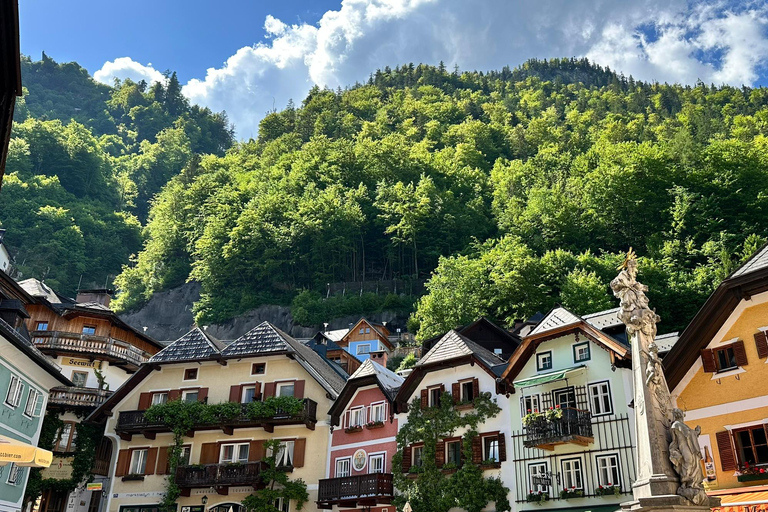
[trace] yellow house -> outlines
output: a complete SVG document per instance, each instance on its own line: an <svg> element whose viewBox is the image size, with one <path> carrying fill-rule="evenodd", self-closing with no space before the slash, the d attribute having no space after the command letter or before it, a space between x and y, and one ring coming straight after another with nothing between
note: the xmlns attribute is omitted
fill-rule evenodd
<svg viewBox="0 0 768 512"><path fill-rule="evenodd" d="M699 311L664 359L665 371L673 399L678 407L686 412L685 420L690 426L701 426L700 443L710 495L722 497L722 512L752 512L768 510L768 378L768 260L768 245L762 248L741 267L724 280Z"/></svg>
<svg viewBox="0 0 768 512"><path fill-rule="evenodd" d="M90 418L105 421L105 434L116 444L109 474L111 480L105 512L155 512L167 486L169 449L174 437L167 426L152 424L145 419L143 412L152 405L178 399L216 404L226 402L242 403L243 414L214 423L199 422L185 436L181 463L175 474L175 481L182 493L178 503L181 512L240 512L240 502L262 484L260 473L267 440L281 440L277 463L291 472L290 479L303 479L308 485L309 499L303 510L314 510L317 497L317 482L324 477L330 436L328 410L345 383L343 371L307 347L266 322L226 346L197 327L154 356L102 406ZM277 412L256 418L246 412L250 402L291 395L302 400L303 408L297 412ZM296 503L276 503L281 512L294 512Z"/></svg>

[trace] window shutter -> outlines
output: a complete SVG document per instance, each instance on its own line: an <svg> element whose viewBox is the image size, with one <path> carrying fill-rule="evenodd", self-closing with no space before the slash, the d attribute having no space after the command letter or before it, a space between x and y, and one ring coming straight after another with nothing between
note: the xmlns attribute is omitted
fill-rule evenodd
<svg viewBox="0 0 768 512"><path fill-rule="evenodd" d="M460 384L457 382L452 384L452 396L454 404L458 404L459 403L461 399L460 392Z"/></svg>
<svg viewBox="0 0 768 512"><path fill-rule="evenodd" d="M478 378L474 378L473 381L473 395L476 399L479 395L479 382Z"/></svg>
<svg viewBox="0 0 768 512"><path fill-rule="evenodd" d="M151 404L151 393L141 393L139 399L138 411L139 410L145 410L149 408Z"/></svg>
<svg viewBox="0 0 768 512"><path fill-rule="evenodd" d="M181 395L181 390L177 389L173 389L169 391L168 396L168 401L171 401L175 400L180 399Z"/></svg>
<svg viewBox="0 0 768 512"><path fill-rule="evenodd" d="M725 430L726 431L717 432L716 437L721 465L722 471L732 471L738 468L735 455L731 441L731 435L729 431Z"/></svg>
<svg viewBox="0 0 768 512"><path fill-rule="evenodd" d="M709 373L713 373L717 371L717 368L714 356L713 350L709 349L704 349L700 352L703 365L704 372Z"/></svg>
<svg viewBox="0 0 768 512"><path fill-rule="evenodd" d="M749 363L747 357L743 340L739 340L733 343L734 355L738 366L745 366Z"/></svg>
<svg viewBox="0 0 768 512"><path fill-rule="evenodd" d="M409 473L412 463L412 455L410 446L403 447L403 455L402 459L401 468L403 473Z"/></svg>
<svg viewBox="0 0 768 512"><path fill-rule="evenodd" d="M269 382L265 384L264 393L264 399L275 396L276 384L273 382Z"/></svg>
<svg viewBox="0 0 768 512"><path fill-rule="evenodd" d="M436 465L439 469L443 467L446 461L445 454L445 441L441 439L436 444L436 448L435 459Z"/></svg>
<svg viewBox="0 0 768 512"><path fill-rule="evenodd" d="M218 462L219 454L219 449L217 443L204 443L201 445L200 460L200 464L213 464Z"/></svg>
<svg viewBox="0 0 768 512"><path fill-rule="evenodd" d="M425 410L428 406L428 392L426 388L421 390L421 408Z"/></svg>
<svg viewBox="0 0 768 512"><path fill-rule="evenodd" d="M299 380L294 382L294 397L297 398L302 399L304 398L305 382L304 380Z"/></svg>
<svg viewBox="0 0 768 512"><path fill-rule="evenodd" d="M205 387L207 388L200 388L198 392L198 401L202 403L207 403L208 394L209 388Z"/></svg>
<svg viewBox="0 0 768 512"><path fill-rule="evenodd" d="M499 451L499 461L504 463L507 459L506 454L505 435L503 433L499 433L498 435Z"/></svg>
<svg viewBox="0 0 768 512"><path fill-rule="evenodd" d="M147 459L145 471L144 475L153 475L155 472L155 468L157 460L158 454L158 447L154 447L148 449Z"/></svg>
<svg viewBox="0 0 768 512"><path fill-rule="evenodd" d="M249 452L249 456L248 461L253 462L258 461L263 459L265 455L264 440L256 440L250 442Z"/></svg>
<svg viewBox="0 0 768 512"><path fill-rule="evenodd" d="M761 331L754 335L758 356L760 358L764 358L768 357L768 338L765 332Z"/></svg>
<svg viewBox="0 0 768 512"><path fill-rule="evenodd" d="M159 475L163 475L168 473L169 467L168 469L169 462L168 455L169 447L162 447L158 449L157 462L157 469L156 473Z"/></svg>
<svg viewBox="0 0 768 512"><path fill-rule="evenodd" d="M438 401L442 402L442 398L444 393L445 393L445 386L446 385L442 384L440 386L440 400Z"/></svg>
<svg viewBox="0 0 768 512"><path fill-rule="evenodd" d="M294 453L293 468L299 468L304 466L305 451L306 443L306 438L299 438L294 441Z"/></svg>
<svg viewBox="0 0 768 512"><path fill-rule="evenodd" d="M229 402L234 402L239 403L241 400L241 386L239 385L234 385L230 387Z"/></svg>
<svg viewBox="0 0 768 512"><path fill-rule="evenodd" d="M124 450L119 450L117 459L115 475L117 477L121 477L127 475L128 467L130 463L130 450L126 449L122 449Z"/></svg>
<svg viewBox="0 0 768 512"><path fill-rule="evenodd" d="M253 385L255 385L254 400L258 400L260 399L261 387L261 383L259 382L257 382Z"/></svg>
<svg viewBox="0 0 768 512"><path fill-rule="evenodd" d="M480 464L482 461L482 438L478 435L472 439L472 463L476 464Z"/></svg>

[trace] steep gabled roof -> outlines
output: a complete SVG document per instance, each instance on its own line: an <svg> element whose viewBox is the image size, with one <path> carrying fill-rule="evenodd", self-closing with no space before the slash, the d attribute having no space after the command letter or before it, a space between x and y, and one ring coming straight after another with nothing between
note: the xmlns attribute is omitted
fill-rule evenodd
<svg viewBox="0 0 768 512"><path fill-rule="evenodd" d="M196 325L194 328L166 347L156 354L150 359L149 363L162 362L187 361L194 361L204 359L211 359L219 356L224 348L224 344L214 338L198 327Z"/></svg>
<svg viewBox="0 0 768 512"><path fill-rule="evenodd" d="M766 244L757 251L741 266L732 273L727 279L735 278L755 272L762 269L768 268L768 244Z"/></svg>
<svg viewBox="0 0 768 512"><path fill-rule="evenodd" d="M530 337L541 333L547 331L568 325L573 325L583 320L563 307L556 307L549 312L537 325L529 334Z"/></svg>
<svg viewBox="0 0 768 512"><path fill-rule="evenodd" d="M61 303L61 300L54 290L49 287L44 283L34 278L28 278L18 283L30 296L38 298L43 298L52 304L56 304Z"/></svg>
<svg viewBox="0 0 768 512"><path fill-rule="evenodd" d="M377 385L389 402L394 403L397 393L404 381L404 379L381 365L368 358L353 374L346 383L339 396L329 410L332 425L338 425L342 413L349 402L353 397L357 389L371 385Z"/></svg>
<svg viewBox="0 0 768 512"><path fill-rule="evenodd" d="M378 336L381 340L391 351L394 347L388 338L387 334L382 331L387 329L383 324L375 323L370 321L365 318L361 318L339 341L344 345L348 345L348 341L346 338L355 332L359 325L363 323L371 327L371 328Z"/></svg>

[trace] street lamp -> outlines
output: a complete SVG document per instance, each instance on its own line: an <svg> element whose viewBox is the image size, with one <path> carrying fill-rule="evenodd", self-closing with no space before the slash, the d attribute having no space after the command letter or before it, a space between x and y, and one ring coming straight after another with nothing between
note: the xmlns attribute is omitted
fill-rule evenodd
<svg viewBox="0 0 768 512"><path fill-rule="evenodd" d="M201 499L201 501L203 506L207 505L208 499L207 495L204 495Z"/></svg>

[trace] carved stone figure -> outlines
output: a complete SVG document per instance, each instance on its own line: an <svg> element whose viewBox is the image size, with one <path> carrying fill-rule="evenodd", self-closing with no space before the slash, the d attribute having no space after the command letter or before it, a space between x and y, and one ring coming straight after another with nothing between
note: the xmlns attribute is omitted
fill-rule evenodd
<svg viewBox="0 0 768 512"><path fill-rule="evenodd" d="M643 351L648 359L645 372L646 376L646 386L652 383L657 387L661 382L661 361L658 355L658 347L653 340L649 345L647 351Z"/></svg>
<svg viewBox="0 0 768 512"><path fill-rule="evenodd" d="M694 430L684 423L684 412L676 407L672 412L673 422L670 428L672 435L672 441L670 445L670 459L680 478L680 485L678 493L698 505L702 505L708 502L708 498L703 486L704 475L702 470L701 461L702 457L698 437L701 431L698 425Z"/></svg>

